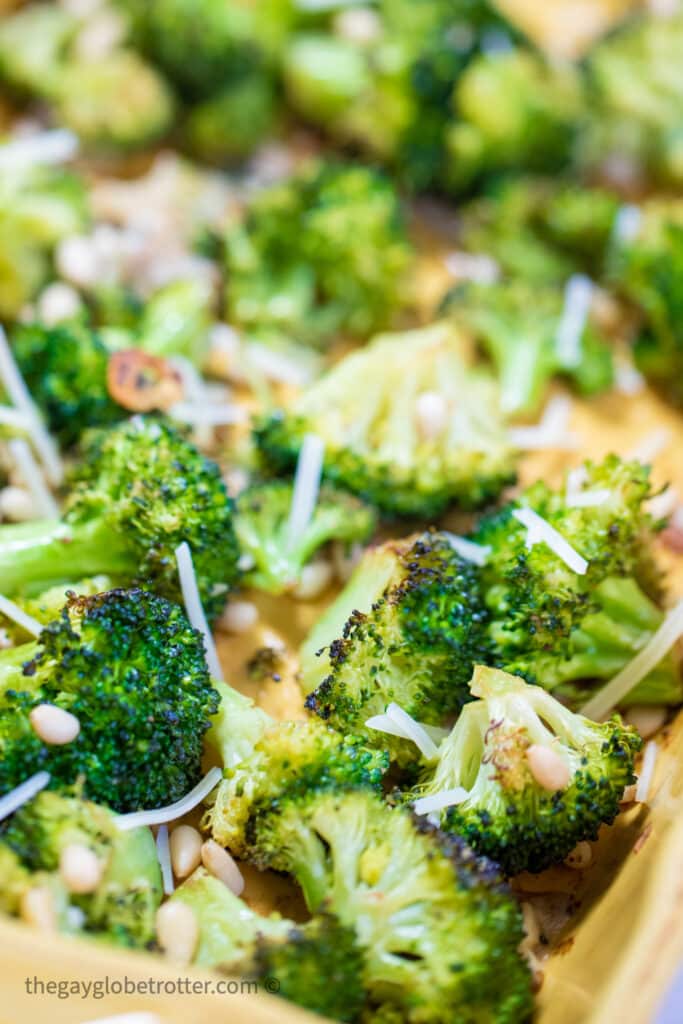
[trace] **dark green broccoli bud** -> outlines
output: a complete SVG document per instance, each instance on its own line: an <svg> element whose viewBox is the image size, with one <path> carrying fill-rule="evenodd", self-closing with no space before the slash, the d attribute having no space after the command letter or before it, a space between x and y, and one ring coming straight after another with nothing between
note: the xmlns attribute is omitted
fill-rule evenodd
<svg viewBox="0 0 683 1024"><path fill-rule="evenodd" d="M502 408L509 414L534 413L546 399L551 381L557 374L568 377L582 394L591 395L608 389L613 382L613 363L610 345L589 317L578 342L578 357L569 364L564 358L558 343L558 334L565 301L562 290L516 280L508 283L486 285L466 284L456 286L446 298L442 311L453 316L457 324L471 331L495 367L500 381Z"/></svg>
<svg viewBox="0 0 683 1024"><path fill-rule="evenodd" d="M487 659L487 616L476 566L461 560L444 534L428 533L401 541L391 541L368 551L345 589L313 628L301 651L302 686L308 693L306 705L342 732L361 732L368 717L382 713L392 701L424 724L439 725L450 714L458 711L469 696L468 684L475 662ZM367 743L380 739L400 760L405 752L406 742L368 731Z"/></svg>
<svg viewBox="0 0 683 1024"><path fill-rule="evenodd" d="M577 492L587 496L576 503L564 488L554 491L541 481L531 486L516 500L479 522L473 540L491 549L482 572L491 621L489 632L500 667L581 704L600 680L608 679L624 667L650 639L664 618L658 605L660 575L654 564L653 541L658 525L646 509L651 493L648 468L637 462L624 462L612 454L599 464L585 463L583 487ZM627 696L623 703L679 703L683 695L680 673L671 654ZM515 517L520 510L531 510L554 529L587 564L583 574L574 570L545 541L527 547L527 527Z"/></svg>
<svg viewBox="0 0 683 1024"><path fill-rule="evenodd" d="M244 221L231 227L226 237L227 285L227 308L233 320L251 334L267 338L280 336L322 348L342 332L363 337L387 325L405 300L405 275L413 255L406 235L398 196L392 184L380 173L360 165L325 163L306 169L286 181L259 192L251 200Z"/></svg>
<svg viewBox="0 0 683 1024"><path fill-rule="evenodd" d="M353 929L340 923L333 914L320 913L302 925L274 914L266 918L253 911L223 883L200 868L177 889L172 899L182 901L193 910L199 926L199 940L194 963L207 967L218 967L240 977L261 980L276 978L279 984L279 995L330 1019L342 1021L356 1021L365 999L362 980L363 958Z"/></svg>
<svg viewBox="0 0 683 1024"><path fill-rule="evenodd" d="M62 518L0 527L0 560L5 594L40 592L57 583L104 573L121 583L146 585L175 600L181 594L174 551L184 540L190 545L203 607L211 619L222 610L228 588L237 578L238 549L232 526L233 508L217 467L170 426L156 419L138 417L102 431L95 431L84 443L81 459L72 473L72 486Z"/></svg>
<svg viewBox="0 0 683 1024"><path fill-rule="evenodd" d="M74 175L59 168L37 166L33 167L0 171L0 317L15 319L24 305L32 300L49 277L52 251L60 240L83 231L87 220L86 194L83 182Z"/></svg>
<svg viewBox="0 0 683 1024"><path fill-rule="evenodd" d="M683 14L678 10L666 16L645 15L626 21L622 28L606 37L588 56L586 68L587 87L586 106L588 122L580 137L579 160L588 171L602 171L619 185L631 187L653 179L666 185L679 186L683 180L683 135L681 131L680 108L683 101L683 75L679 59L683 42Z"/></svg>
<svg viewBox="0 0 683 1024"><path fill-rule="evenodd" d="M391 808L373 791L310 787L295 797L286 783L279 793L271 778L265 786L256 778L245 793L246 821L230 822L214 811L214 837L232 848L243 849L255 864L291 873L302 888L308 906L314 913L322 909L334 914L345 924L354 928L364 955L363 980L370 1016L426 1024L450 1020L526 1021L532 1009L528 970L517 951L523 933L519 911L493 864L476 856L457 837L449 838L417 824L403 807Z"/></svg>
<svg viewBox="0 0 683 1024"><path fill-rule="evenodd" d="M109 425L126 417L128 413L111 398L107 388L107 370L110 354L98 333L83 325L76 324L48 327L36 323L17 327L12 336L13 353L33 397L43 413L51 431L63 446L68 447L76 443L86 427Z"/></svg>
<svg viewBox="0 0 683 1024"><path fill-rule="evenodd" d="M187 113L182 126L182 137L184 145L193 157L208 163L224 166L233 164L246 158L273 129L277 110L275 89L270 77L257 68L254 72L226 85L219 91L191 108Z"/></svg>
<svg viewBox="0 0 683 1024"><path fill-rule="evenodd" d="M436 797L445 791L463 788L463 799L441 812L441 827L462 837L477 851L494 859L510 876L525 870L536 872L562 862L579 841L596 840L600 827L615 820L625 788L635 782L632 765L642 742L634 729L625 727L617 716L601 725L570 711L544 690L498 670L477 666L470 688L477 700L466 706L452 731L439 748L438 760L425 769L421 784L409 797Z"/></svg>
<svg viewBox="0 0 683 1024"><path fill-rule="evenodd" d="M470 63L458 82L453 96L454 118L446 132L447 164L446 176L449 188L457 192L469 191L487 177L508 171L523 170L540 172L561 169L569 160L573 135L583 110L579 76L570 66L550 63L537 53L516 48L481 55Z"/></svg>
<svg viewBox="0 0 683 1024"><path fill-rule="evenodd" d="M243 556L248 556L253 565L244 578L247 584L271 593L279 594L295 586L300 579L303 568L323 545L331 541L339 541L349 544L366 542L375 530L376 518L373 510L355 497L330 486L322 486L311 520L303 534L290 543L288 526L294 488L292 484L278 480L254 484L240 494L236 502L235 531Z"/></svg>
<svg viewBox="0 0 683 1024"><path fill-rule="evenodd" d="M60 617L44 628L37 642L1 653L0 664L2 698L0 702L0 792L6 792L40 769L51 772L51 787L64 788L84 776L84 794L121 812L162 806L176 801L200 780L203 739L220 699L209 678L201 634L191 628L181 608L144 590L117 590L89 597L70 597ZM46 744L34 730L29 717L33 709L42 704L52 704L78 717L81 730L74 741L60 746Z"/></svg>
<svg viewBox="0 0 683 1024"><path fill-rule="evenodd" d="M325 443L323 472L327 479L359 495L389 515L435 518L452 502L471 509L495 497L515 477L515 459L502 414L497 384L488 372L472 366L464 339L451 323L443 320L423 329L380 336L360 350L351 353L305 390L285 412L277 412L256 427L255 440L267 463L276 470L287 470L295 464L306 433L316 433Z"/></svg>
<svg viewBox="0 0 683 1024"><path fill-rule="evenodd" d="M161 875L154 839L149 829L140 828L123 831L117 827L115 816L106 808L70 795L44 791L14 814L0 830L0 860L12 853L21 867L23 878L22 891L41 883L59 886L60 859L67 848L75 843L93 852L102 866L101 877L94 891L84 894L68 894L68 907L77 908L82 916L82 924L76 927L68 913L61 915L60 923L65 930L81 932L120 946L143 948L151 944L155 936L155 916L162 897ZM6 912L17 913L16 875L11 875L7 886L4 873L1 887L13 895L9 906L6 893L0 900L5 903Z"/></svg>

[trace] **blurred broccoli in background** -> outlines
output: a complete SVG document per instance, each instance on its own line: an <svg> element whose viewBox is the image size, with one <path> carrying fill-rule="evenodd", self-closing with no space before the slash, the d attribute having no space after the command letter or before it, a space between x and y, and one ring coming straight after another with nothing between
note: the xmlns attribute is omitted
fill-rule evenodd
<svg viewBox="0 0 683 1024"><path fill-rule="evenodd" d="M471 509L495 497L515 476L515 458L500 408L500 395L494 379L485 370L472 366L466 342L454 326L445 320L414 331L379 336L362 349L348 355L300 395L288 409L271 414L256 426L255 440L267 465L282 471L295 465L305 434L315 433L325 442L324 473L328 479L373 503L386 515L433 518L453 502Z"/></svg>
<svg viewBox="0 0 683 1024"><path fill-rule="evenodd" d="M155 915L162 898L162 882L155 842L151 831L145 827L123 831L117 827L115 816L107 809L73 795L44 792L19 809L0 829L0 908L10 914L18 914L27 895L36 887L47 892L49 905L57 931L90 936L116 945L134 948L150 947L155 937ZM96 858L91 888L82 884L75 891L69 888L68 853L74 849Z"/></svg>
<svg viewBox="0 0 683 1024"><path fill-rule="evenodd" d="M340 334L364 336L387 325L406 301L407 275L413 253L406 235L399 198L391 182L380 173L357 164L323 163L303 170L286 181L254 195L243 221L230 228L226 239L227 307L232 319L251 335L264 338L280 336L322 348Z"/></svg>
<svg viewBox="0 0 683 1024"><path fill-rule="evenodd" d="M683 12L675 10L668 14L644 14L629 20L619 29L599 43L588 56L586 64L587 89L586 102L587 127L581 133L578 156L579 162L589 171L598 170L617 185L631 190L653 180L667 186L680 186L683 181L683 125L681 119L681 107L683 103L683 70L680 59L683 48Z"/></svg>

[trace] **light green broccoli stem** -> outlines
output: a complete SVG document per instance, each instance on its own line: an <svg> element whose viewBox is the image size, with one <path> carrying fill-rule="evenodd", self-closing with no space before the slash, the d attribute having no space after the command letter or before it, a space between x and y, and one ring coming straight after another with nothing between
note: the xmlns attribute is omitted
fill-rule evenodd
<svg viewBox="0 0 683 1024"><path fill-rule="evenodd" d="M232 769L251 756L257 744L266 730L274 721L266 712L256 706L253 701L224 683L214 680L213 684L220 696L220 706L205 737L205 745L208 751L218 758L225 769Z"/></svg>

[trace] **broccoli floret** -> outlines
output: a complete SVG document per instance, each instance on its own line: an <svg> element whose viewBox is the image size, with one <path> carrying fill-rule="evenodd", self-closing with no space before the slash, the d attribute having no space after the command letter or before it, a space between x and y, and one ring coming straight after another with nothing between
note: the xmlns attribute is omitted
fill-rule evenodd
<svg viewBox="0 0 683 1024"><path fill-rule="evenodd" d="M599 680L607 679L624 667L650 639L664 617L658 605L660 575L654 566L653 541L658 525L646 510L651 493L648 468L637 462L625 462L612 454L599 464L585 463L582 493L588 492L588 505L574 505L564 489L554 491L542 481L530 486L519 498L480 522L472 539L491 549L483 573L486 601L492 617L489 632L500 667L580 704ZM648 677L638 684L622 703L680 703L683 696L680 674L673 655L668 655ZM527 547L527 528L514 516L518 509L530 509L548 523L588 562L586 573L578 574L544 542Z"/></svg>
<svg viewBox="0 0 683 1024"><path fill-rule="evenodd" d="M621 29L613 33L597 45L587 59L587 86L586 106L589 124L580 137L580 160L589 171L602 170L618 184L631 188L653 179L666 185L679 186L683 180L683 137L680 114L683 97L683 75L679 59L683 42L683 13L676 11L667 16L646 15L626 21Z"/></svg>
<svg viewBox="0 0 683 1024"><path fill-rule="evenodd" d="M633 763L642 742L634 729L625 727L617 717L600 725L570 711L541 688L498 670L477 666L470 688L477 700L466 706L450 734L439 748L438 760L424 771L421 785L409 797L428 797L459 786L468 792L462 801L441 812L443 829L463 837L475 850L496 860L510 876L525 870L537 872L562 861L578 842L596 839L601 825L614 822L625 787L634 782ZM539 780L531 767L540 751L548 751L559 777L566 771L566 783L552 788L549 780Z"/></svg>
<svg viewBox="0 0 683 1024"><path fill-rule="evenodd" d="M450 189L456 192L468 191L488 176L512 170L549 171L563 168L569 160L573 135L582 110L582 99L578 76L570 66L549 63L540 54L518 48L481 55L471 62L458 81L453 98L454 118L446 133L448 167L446 173Z"/></svg>
<svg viewBox="0 0 683 1024"><path fill-rule="evenodd" d="M301 683L308 695L305 705L342 731L361 732L366 718L383 712L392 701L418 720L438 726L448 714L458 711L469 695L467 685L475 662L486 658L486 613L476 567L460 559L444 534L428 533L401 541L391 541L367 552L345 589L317 623L301 649ZM369 731L366 742L380 740L401 760L406 743Z"/></svg>
<svg viewBox="0 0 683 1024"><path fill-rule="evenodd" d="M285 412L277 412L256 426L255 440L267 462L276 470L286 470L295 464L306 433L318 434L325 441L324 476L369 501L386 514L432 519L453 502L472 508L494 498L515 476L514 456L502 416L497 385L487 371L472 367L464 339L453 325L443 320L428 327L403 333L379 336L361 350L351 353L302 393ZM422 413L425 400L439 412L435 419Z"/></svg>
<svg viewBox="0 0 683 1024"><path fill-rule="evenodd" d="M174 281L153 293L144 307L136 331L136 345L149 354L162 357L181 356L200 368L209 348L209 334L212 321L211 310L212 297L210 289L203 280L198 278Z"/></svg>
<svg viewBox="0 0 683 1024"><path fill-rule="evenodd" d="M236 502L235 531L243 556L248 556L254 567L246 573L245 583L270 593L279 594L295 586L300 579L302 570L319 548L332 540L349 544L366 542L375 530L376 518L371 508L353 496L327 485L322 487L311 519L303 534L290 544L288 526L293 494L293 484L278 480L253 484L240 494Z"/></svg>
<svg viewBox="0 0 683 1024"><path fill-rule="evenodd" d="M60 5L37 3L24 6L21 10L12 13L4 12L0 26L0 78L22 97L42 94L59 72L68 48L78 29L78 19Z"/></svg>
<svg viewBox="0 0 683 1024"><path fill-rule="evenodd" d="M251 755L256 745L268 728L274 724L274 720L250 699L224 683L215 680L213 684L219 695L220 702L217 712L212 718L211 725L205 739L205 746L208 752L216 756L226 769L231 769Z"/></svg>
<svg viewBox="0 0 683 1024"><path fill-rule="evenodd" d="M174 894L173 900L180 900L194 911L199 927L199 940L194 963L207 967L219 966L233 974L258 980L275 977L279 984L279 995L328 1018L340 1021L357 1021L364 999L362 980L363 958L353 929L340 923L333 914L320 913L304 924L298 924L277 915L264 917L254 912L226 886L202 869L198 869Z"/></svg>
<svg viewBox="0 0 683 1024"><path fill-rule="evenodd" d="M448 1020L523 1021L532 1010L528 971L517 950L522 934L519 910L492 864L476 856L457 838L451 839L418 825L403 807L390 808L379 796L369 790L310 785L298 793L286 779L279 787L275 771L264 778L250 776L250 793L240 801L245 812L241 821L230 820L220 812L230 810L229 800L219 801L212 817L215 839L243 851L259 866L289 872L300 883L310 911L328 910L354 930L364 954L363 980L370 1018L427 1023ZM228 778L220 786L234 793L236 784Z"/></svg>
<svg viewBox="0 0 683 1024"><path fill-rule="evenodd" d="M65 584L60 584L29 598L18 597L15 603L40 624L46 625L59 617L71 593L80 596L91 596L113 589L112 580L105 576L97 576ZM26 630L12 619L2 616L0 620L2 628L15 645L26 643Z"/></svg>
<svg viewBox="0 0 683 1024"><path fill-rule="evenodd" d="M205 458L173 428L155 419L137 417L106 430L96 431L85 440L80 461L72 473L72 488L61 520L42 520L0 527L0 560L5 594L36 593L63 582L104 573L120 583L148 585L174 600L181 594L174 550L185 540L190 545L202 603L210 619L221 612L228 588L237 578L238 549L232 526L233 508L216 465Z"/></svg>
<svg viewBox="0 0 683 1024"><path fill-rule="evenodd" d="M21 783L27 776L45 768L51 772L51 786L62 789L84 776L84 794L121 812L163 806L180 798L200 779L203 738L218 707L219 697L209 678L201 635L190 626L181 608L144 590L116 590L89 597L70 596L60 618L45 626L37 642L2 652L0 659L0 792L6 792ZM32 727L29 716L34 707L50 703L77 716L81 729L76 739L66 745L47 745Z"/></svg>
<svg viewBox="0 0 683 1024"><path fill-rule="evenodd" d="M561 289L515 280L509 283L486 285L467 284L456 286L447 297L443 310L453 316L457 324L472 333L494 365L500 381L502 409L510 415L535 412L547 396L550 383L557 374L570 378L581 394L592 395L609 388L613 380L613 362L610 345L589 317L579 338L578 359L566 362L558 346L558 332L565 300Z"/></svg>
<svg viewBox="0 0 683 1024"><path fill-rule="evenodd" d="M197 159L221 166L230 165L245 159L273 130L277 113L276 92L271 79L258 68L253 72L223 87L220 91L192 107L187 113L182 128L182 139L190 154Z"/></svg>
<svg viewBox="0 0 683 1024"><path fill-rule="evenodd" d="M108 425L123 419L128 413L110 397L107 385L107 370L110 353L97 332L79 324L72 324L48 327L36 323L17 327L12 336L13 352L23 376L51 431L65 448L75 444L86 427Z"/></svg>
<svg viewBox="0 0 683 1024"><path fill-rule="evenodd" d="M291 178L254 195L243 221L229 229L226 240L227 284L227 308L234 321L252 335L267 338L280 336L322 348L342 332L363 337L387 324L404 301L405 275L413 255L405 232L399 200L392 183L378 172L360 165L325 163L304 170Z"/></svg>
<svg viewBox="0 0 683 1024"><path fill-rule="evenodd" d="M86 847L96 855L102 866L101 877L94 891L82 895L68 894L69 907L78 908L83 916L79 932L122 946L140 948L150 946L155 936L155 915L162 898L161 876L154 839L149 829L141 828L124 831L118 829L114 815L106 808L71 795L43 792L13 815L0 831L0 859L13 854L22 872L22 892L41 882L51 881L57 884L61 854L72 844ZM3 901L7 912L16 913L16 875L11 875L7 886L3 873ZM74 930L68 915L64 915L61 922L69 930ZM8 892L14 895L9 906L7 899Z"/></svg>

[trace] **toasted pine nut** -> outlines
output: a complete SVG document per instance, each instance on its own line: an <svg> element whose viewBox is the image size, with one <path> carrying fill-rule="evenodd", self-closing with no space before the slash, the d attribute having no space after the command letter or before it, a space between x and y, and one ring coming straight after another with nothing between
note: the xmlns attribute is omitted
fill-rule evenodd
<svg viewBox="0 0 683 1024"><path fill-rule="evenodd" d="M57 931L57 921L53 895L49 888L44 885L39 885L25 891L22 895L20 905L20 914L22 919L30 925L45 931Z"/></svg>
<svg viewBox="0 0 683 1024"><path fill-rule="evenodd" d="M591 865L593 858L593 852L590 843L581 840L566 858L564 863L569 867L576 870L583 870Z"/></svg>
<svg viewBox="0 0 683 1024"><path fill-rule="evenodd" d="M257 607L251 602L235 600L229 603L219 620L219 627L230 633L239 634L248 632L258 621L259 615Z"/></svg>
<svg viewBox="0 0 683 1024"><path fill-rule="evenodd" d="M180 900L170 900L163 904L157 912L156 919L157 939L161 947L169 958L179 963L186 964L191 962L194 955L199 937L199 927L196 915L190 906Z"/></svg>
<svg viewBox="0 0 683 1024"><path fill-rule="evenodd" d="M180 825L172 831L169 839L171 860L173 871L176 877L182 879L191 874L201 863L202 838L196 829L188 825Z"/></svg>
<svg viewBox="0 0 683 1024"><path fill-rule="evenodd" d="M303 567L299 581L292 591L293 596L300 600L315 600L329 585L333 575L332 565L328 562L323 560L317 560Z"/></svg>
<svg viewBox="0 0 683 1024"><path fill-rule="evenodd" d="M88 847L79 843L73 843L66 846L62 851L60 858L60 875L68 890L75 894L85 894L94 892L100 883L104 869L104 864L96 854Z"/></svg>
<svg viewBox="0 0 683 1024"><path fill-rule="evenodd" d="M207 840L203 845L201 851L202 861L207 870L221 881L237 895L241 894L244 888L244 880L234 860L226 850L213 840Z"/></svg>
<svg viewBox="0 0 683 1024"><path fill-rule="evenodd" d="M36 516L36 511L31 494L25 488L14 485L10 485L0 490L0 514L2 518L17 522L28 521Z"/></svg>
<svg viewBox="0 0 683 1024"><path fill-rule="evenodd" d="M70 743L80 734L80 723L78 718L65 710L50 704L42 704L37 706L30 712L29 719L34 731L44 743L52 745L64 745Z"/></svg>
<svg viewBox="0 0 683 1024"><path fill-rule="evenodd" d="M532 744L527 750L527 758L531 772L537 782L546 790L553 792L566 788L570 781L570 773L569 768L565 762L553 749L537 744Z"/></svg>
<svg viewBox="0 0 683 1024"><path fill-rule="evenodd" d="M448 406L445 398L436 392L427 391L419 395L416 401L415 410L419 433L426 440L433 440L442 434L447 424L448 418Z"/></svg>
<svg viewBox="0 0 683 1024"><path fill-rule="evenodd" d="M630 725L634 726L643 739L647 740L660 730L666 719L667 713L665 708L657 706L635 706L628 709L624 716L626 720Z"/></svg>

